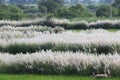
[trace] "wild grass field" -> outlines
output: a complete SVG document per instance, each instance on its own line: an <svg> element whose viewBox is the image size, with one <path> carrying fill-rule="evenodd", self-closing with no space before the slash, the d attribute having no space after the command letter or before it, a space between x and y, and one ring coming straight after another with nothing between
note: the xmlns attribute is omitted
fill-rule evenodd
<svg viewBox="0 0 120 80"><path fill-rule="evenodd" d="M111 20L100 21L88 23L89 22L72 22L67 20L63 20L53 19L49 20L39 19L40 20L26 21L0 21L0 75L0 80L11 80L9 79L16 80L49 80L96 80L96 78L92 78L89 76L94 76L99 74L106 75L107 75L108 78L101 80L119 80L120 70L120 41L119 20L109 21ZM86 76L87 77L82 77L82 76ZM119 78L114 78L117 77Z"/></svg>

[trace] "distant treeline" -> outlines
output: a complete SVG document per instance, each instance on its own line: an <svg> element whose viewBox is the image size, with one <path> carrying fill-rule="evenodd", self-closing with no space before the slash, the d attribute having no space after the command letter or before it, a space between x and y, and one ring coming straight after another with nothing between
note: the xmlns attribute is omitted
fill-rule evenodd
<svg viewBox="0 0 120 80"><path fill-rule="evenodd" d="M15 0L10 0L12 5L6 5L5 6L4 1L0 0L0 20L20 20L26 18L36 18L41 17L39 18L43 17L42 18L44 17L49 18L53 17L58 18L65 18L69 19L78 18L84 18L88 17L86 18L95 17L103 17L107 18L112 17L119 17L120 15L120 11L119 7L120 9L119 3L120 5L120 1L115 0L115 2L114 3L110 5L111 4L104 4L96 5L92 4L94 5L88 4L90 5L79 4L65 5L63 0L38 0L38 2L37 3L33 5L34 4L24 4L25 3L29 2L25 0L21 0L13 1ZM37 1L33 0L30 0L31 3L35 3ZM21 3L22 3L22 4L18 4Z"/></svg>

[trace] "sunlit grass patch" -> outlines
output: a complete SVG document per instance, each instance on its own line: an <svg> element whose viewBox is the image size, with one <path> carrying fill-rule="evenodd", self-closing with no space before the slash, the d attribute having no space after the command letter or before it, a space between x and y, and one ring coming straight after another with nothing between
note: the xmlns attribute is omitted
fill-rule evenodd
<svg viewBox="0 0 120 80"><path fill-rule="evenodd" d="M99 79L88 77L83 77L71 75L66 76L64 75L54 76L56 75L7 75L3 74L5 75L0 75L0 80L120 80L120 78L111 78Z"/></svg>

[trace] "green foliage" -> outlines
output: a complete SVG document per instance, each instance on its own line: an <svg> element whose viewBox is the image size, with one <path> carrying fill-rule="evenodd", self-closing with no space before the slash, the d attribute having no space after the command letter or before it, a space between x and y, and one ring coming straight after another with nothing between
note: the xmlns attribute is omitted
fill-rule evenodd
<svg viewBox="0 0 120 80"><path fill-rule="evenodd" d="M113 5L117 7L120 7L119 3L120 5L120 0L113 0L115 1Z"/></svg>
<svg viewBox="0 0 120 80"><path fill-rule="evenodd" d="M72 6L69 8L64 7L57 9L55 13L54 13L56 17L58 17L62 18L60 17L64 18L68 18L69 19L79 17L90 17L94 15L87 11L88 10L84 7L83 6L83 5L78 4L73 6Z"/></svg>
<svg viewBox="0 0 120 80"><path fill-rule="evenodd" d="M84 6L83 8L83 5L77 4L78 5L74 5L69 8L70 10L77 11L77 10L80 11L85 11L86 10Z"/></svg>
<svg viewBox="0 0 120 80"><path fill-rule="evenodd" d="M87 17L96 17L94 16L101 17L110 17L110 11L111 5L102 5L99 7L100 6L91 5L87 6L87 8L84 6L80 4L76 4L68 7L69 6L64 6L62 0L60 3L60 0L56 1L58 0L48 0L50 1L46 0L40 0L38 4L39 12L43 14L46 13L53 13L54 16L58 18L65 18L70 19L74 18L78 18L82 17L80 18ZM117 17L119 12L120 12L118 9L119 9L118 5L116 9L116 7L111 7L113 8L112 11L113 9L112 13L114 17ZM96 12L96 16L95 14Z"/></svg>
<svg viewBox="0 0 120 80"><path fill-rule="evenodd" d="M95 13L99 6L95 5L88 5L87 8L89 11Z"/></svg>
<svg viewBox="0 0 120 80"><path fill-rule="evenodd" d="M47 13L47 8L44 6L39 6L39 11L43 13Z"/></svg>
<svg viewBox="0 0 120 80"><path fill-rule="evenodd" d="M118 16L120 16L120 0L113 0L115 1L113 5L114 7L118 8L119 13Z"/></svg>
<svg viewBox="0 0 120 80"><path fill-rule="evenodd" d="M25 16L22 14L22 10L19 8L15 6L5 5L0 5L0 20L20 20Z"/></svg>
<svg viewBox="0 0 120 80"><path fill-rule="evenodd" d="M69 19L70 18L74 18L72 17L77 16L73 14L69 9L65 8L60 8L58 9L57 9L55 13L54 13L56 17L60 17Z"/></svg>
<svg viewBox="0 0 120 80"><path fill-rule="evenodd" d="M62 1L61 3L62 0L39 0L38 5L39 11L44 13L45 12L52 13L53 12L62 5Z"/></svg>
<svg viewBox="0 0 120 80"><path fill-rule="evenodd" d="M16 5L21 9L22 9L24 15L25 13L26 17L32 18L36 18L38 15L39 10L38 10L37 6L33 5L29 5L19 4L20 5Z"/></svg>
<svg viewBox="0 0 120 80"><path fill-rule="evenodd" d="M96 16L99 17L110 17L110 13L111 9L110 10L111 6L107 5L101 5L96 12ZM113 7L112 11L112 15L115 16L119 15L117 14L119 13L117 8Z"/></svg>
<svg viewBox="0 0 120 80"><path fill-rule="evenodd" d="M46 0L40 0L38 4L39 12L44 14L45 13L53 13L54 16L60 18L65 18L69 19L79 17L91 17L94 15L88 11L84 6L79 4L75 5L74 5L70 7L69 8L65 6L61 3L64 3L61 1L60 3L59 0L58 1L56 0L48 0L50 1Z"/></svg>

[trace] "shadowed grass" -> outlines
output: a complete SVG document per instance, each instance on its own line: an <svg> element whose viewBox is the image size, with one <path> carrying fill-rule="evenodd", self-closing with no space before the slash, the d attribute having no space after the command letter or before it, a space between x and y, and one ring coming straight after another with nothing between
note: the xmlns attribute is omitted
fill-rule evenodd
<svg viewBox="0 0 120 80"><path fill-rule="evenodd" d="M81 44L66 44L62 43L58 44L52 43L47 42L49 43L39 44L40 45L34 44L23 44L25 43L21 44L15 44L4 47L0 47L0 51L3 52L8 52L12 54L21 53L22 53L26 54L27 52L32 53L38 51L43 51L41 50L48 51L46 50L57 51L70 51L75 52L79 51L92 53L95 54L97 53L98 54L104 53L105 54L117 52L120 53L120 45L117 45L117 44L109 46L110 45L105 45L99 46L95 44L86 45L82 46Z"/></svg>

